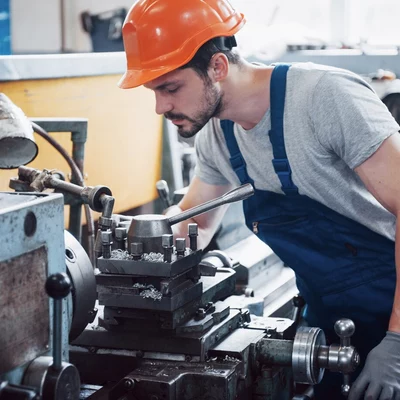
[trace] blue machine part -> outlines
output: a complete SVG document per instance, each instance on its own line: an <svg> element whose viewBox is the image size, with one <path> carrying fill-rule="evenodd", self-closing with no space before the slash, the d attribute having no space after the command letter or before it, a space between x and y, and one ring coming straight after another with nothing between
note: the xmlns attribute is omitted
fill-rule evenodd
<svg viewBox="0 0 400 400"><path fill-rule="evenodd" d="M0 332L0 380L15 384L20 384L27 366L38 356L52 356L53 306L45 291L45 283L47 276L59 272L66 272L64 233L64 203L62 194L12 193L0 193L0 236L1 240L0 255L0 318L2 325ZM62 335L63 360L68 361L68 335L72 312L70 296L63 300Z"/></svg>
<svg viewBox="0 0 400 400"><path fill-rule="evenodd" d="M11 55L11 40L10 19L10 0L0 0L0 55Z"/></svg>

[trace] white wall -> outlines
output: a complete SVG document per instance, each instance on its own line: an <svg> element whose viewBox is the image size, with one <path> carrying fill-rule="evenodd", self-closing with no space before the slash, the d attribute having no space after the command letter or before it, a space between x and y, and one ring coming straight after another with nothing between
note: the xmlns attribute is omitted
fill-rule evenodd
<svg viewBox="0 0 400 400"><path fill-rule="evenodd" d="M87 52L92 50L90 38L88 34L82 30L80 18L80 14L84 11L94 14L123 7L129 9L135 0L24 0L10 0L11 22L11 36L12 50L13 54L34 54L49 53L72 52ZM64 37L61 32L64 23ZM63 8L63 25L61 18Z"/></svg>
<svg viewBox="0 0 400 400"><path fill-rule="evenodd" d="M61 2L58 0L36 0L32 1L22 0L10 0L11 29L11 45L13 54L42 53L57 53L61 51Z"/></svg>
<svg viewBox="0 0 400 400"><path fill-rule="evenodd" d="M266 38L267 43L261 43L263 48L273 48L282 38L282 32L278 31L279 25L284 28L285 39L298 40L302 37L321 37L331 43L342 42L346 44L358 43L360 39L374 43L400 43L400 30L397 20L400 10L400 0L304 0L300 3L294 0L230 0L235 7L246 14L250 25L256 26L255 32L248 28L251 38L245 46L251 48L255 46L254 33L257 39ZM83 52L92 51L89 34L83 31L79 15L84 11L95 14L123 7L129 9L136 0L11 0L11 33L12 49L15 54L34 53ZM259 32L260 28L270 27L272 23L276 24L274 30L267 35ZM64 24L64 36L60 33ZM292 32L286 25L291 23Z"/></svg>

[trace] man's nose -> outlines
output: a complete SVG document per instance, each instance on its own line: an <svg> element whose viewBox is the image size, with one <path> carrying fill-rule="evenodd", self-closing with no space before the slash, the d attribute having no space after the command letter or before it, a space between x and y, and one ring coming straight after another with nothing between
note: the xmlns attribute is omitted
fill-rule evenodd
<svg viewBox="0 0 400 400"><path fill-rule="evenodd" d="M156 94L156 105L155 110L158 115L162 115L172 110L173 109L173 105L170 102L170 101L160 94Z"/></svg>

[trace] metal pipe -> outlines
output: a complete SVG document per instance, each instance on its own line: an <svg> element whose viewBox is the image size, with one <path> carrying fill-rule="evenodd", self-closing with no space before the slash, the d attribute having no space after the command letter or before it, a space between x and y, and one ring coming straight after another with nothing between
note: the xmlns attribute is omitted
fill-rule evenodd
<svg viewBox="0 0 400 400"><path fill-rule="evenodd" d="M71 183L63 181L59 179L55 178L51 175L49 175L47 179L45 181L47 187L51 187L52 188L57 189L71 193L78 196L78 197L81 196L82 190L83 192L84 187Z"/></svg>
<svg viewBox="0 0 400 400"><path fill-rule="evenodd" d="M170 226L171 225L178 223L193 217L204 213L210 210L218 207L222 205L246 199L247 198L254 194L254 187L250 184L246 184L232 190L220 197L209 201L198 206L189 209L181 213L174 216L168 218Z"/></svg>
<svg viewBox="0 0 400 400"><path fill-rule="evenodd" d="M78 185L84 186L84 179L81 171L74 161L69 155L65 149L55 140L42 128L38 125L32 121L33 130L51 144L64 158L67 162L71 169L72 173L76 177ZM94 222L92 214L89 206L85 203L84 207L88 230L88 253L90 258L93 265L95 265L94 244L95 239L94 232ZM79 221L79 222L81 226L81 221Z"/></svg>

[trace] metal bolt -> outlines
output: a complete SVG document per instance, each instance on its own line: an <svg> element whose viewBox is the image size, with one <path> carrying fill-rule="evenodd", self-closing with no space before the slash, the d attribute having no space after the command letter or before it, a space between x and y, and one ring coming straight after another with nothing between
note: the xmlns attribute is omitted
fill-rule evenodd
<svg viewBox="0 0 400 400"><path fill-rule="evenodd" d="M181 257L185 255L186 246L186 242L185 238L177 238L175 243L177 255L179 257Z"/></svg>
<svg viewBox="0 0 400 400"><path fill-rule="evenodd" d="M123 384L125 388L131 390L133 389L135 385L135 381L129 378L125 378Z"/></svg>
<svg viewBox="0 0 400 400"><path fill-rule="evenodd" d="M117 227L115 230L115 240L117 241L119 249L124 250L125 250L126 245L125 241L126 243L127 232L125 227Z"/></svg>
<svg viewBox="0 0 400 400"><path fill-rule="evenodd" d="M165 234L163 235L162 236L162 243L164 259L164 262L168 262L169 264L172 260L173 246L173 235L171 234Z"/></svg>
<svg viewBox="0 0 400 400"><path fill-rule="evenodd" d="M268 338L276 338L277 336L277 330L274 326L274 328L268 327L266 330L266 334Z"/></svg>
<svg viewBox="0 0 400 400"><path fill-rule="evenodd" d="M133 242L135 243L131 243L131 254L134 260L138 260L142 257L143 251L143 243L141 242Z"/></svg>
<svg viewBox="0 0 400 400"><path fill-rule="evenodd" d="M206 310L203 308L199 308L196 312L196 318L197 320L202 319L204 319L206 316Z"/></svg>
<svg viewBox="0 0 400 400"><path fill-rule="evenodd" d="M112 241L112 232L110 231L101 231L101 232L102 254L104 259L109 259L111 256L111 246L113 242Z"/></svg>
<svg viewBox="0 0 400 400"><path fill-rule="evenodd" d="M126 228L124 227L117 227L115 230L115 239L117 240L121 240L125 239L127 235Z"/></svg>
<svg viewBox="0 0 400 400"><path fill-rule="evenodd" d="M197 243L198 229L198 225L195 223L191 223L193 224L188 224L188 234L190 242L190 248L192 251L196 251L197 249Z"/></svg>

